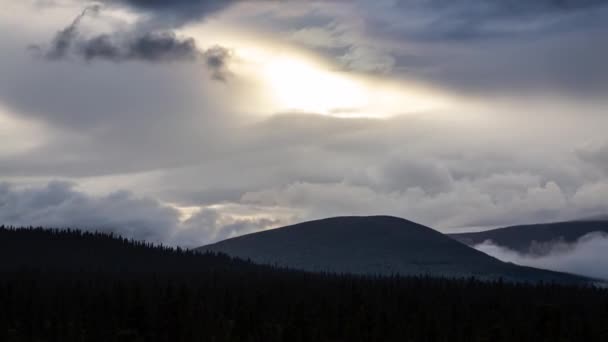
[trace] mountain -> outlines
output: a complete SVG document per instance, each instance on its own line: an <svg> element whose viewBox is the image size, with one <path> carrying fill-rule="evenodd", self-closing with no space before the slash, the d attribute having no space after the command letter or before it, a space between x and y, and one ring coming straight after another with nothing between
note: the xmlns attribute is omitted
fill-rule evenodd
<svg viewBox="0 0 608 342"><path fill-rule="evenodd" d="M471 233L451 234L449 236L467 245L472 246L491 240L495 244L521 253L536 254L542 254L545 247L556 242L574 243L580 238L590 233L599 232L608 234L608 220L585 220L553 223L515 226Z"/></svg>
<svg viewBox="0 0 608 342"><path fill-rule="evenodd" d="M458 242L432 229L401 218L385 216L372 216L370 217L338 217L306 222L272 230L237 237L199 248L199 251L221 252L230 255L262 264L268 264L316 272L329 272L374 275L424 275L448 277L475 277L488 280L501 278L516 281L544 281L577 282L583 279L575 276L505 263Z"/></svg>

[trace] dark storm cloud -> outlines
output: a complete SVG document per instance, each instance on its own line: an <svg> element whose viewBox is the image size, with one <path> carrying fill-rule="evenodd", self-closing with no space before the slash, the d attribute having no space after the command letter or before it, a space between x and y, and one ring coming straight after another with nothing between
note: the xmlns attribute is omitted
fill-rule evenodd
<svg viewBox="0 0 608 342"><path fill-rule="evenodd" d="M98 59L119 60L121 56L121 51L115 44L112 40L112 36L105 34L89 39L84 41L80 43L78 48L84 59L88 61Z"/></svg>
<svg viewBox="0 0 608 342"><path fill-rule="evenodd" d="M45 59L57 60L69 57L71 53L75 54L89 61L100 59L109 60L117 62L131 60L139 60L151 62L189 60L196 60L201 54L194 39L178 37L173 31L157 31L142 33L127 33L102 34L91 37L82 37L80 30L80 25L82 21L89 12L99 13L100 6L92 6L86 8L65 28L57 32L50 46L44 54Z"/></svg>
<svg viewBox="0 0 608 342"><path fill-rule="evenodd" d="M608 4L607 0L494 0L490 1L460 0L453 1L443 0L403 0L396 2L395 9L400 10L405 13L417 10L429 10L436 13L438 19L430 22L438 29L450 27L466 29L498 20L513 19L550 19L549 16L569 13L601 7Z"/></svg>
<svg viewBox="0 0 608 342"><path fill-rule="evenodd" d="M58 32L52 42L51 46L45 54L45 57L52 60L64 58L69 51L78 35L78 27L83 18L87 15L88 12L92 12L96 13L100 10L100 6L88 6L72 21L72 23Z"/></svg>
<svg viewBox="0 0 608 342"><path fill-rule="evenodd" d="M130 42L127 49L127 58L132 59L137 59L153 61L166 60L192 60L198 57L199 52L194 39L190 38L181 39L177 38L175 34L171 32L162 32L160 33L148 33L141 36Z"/></svg>
<svg viewBox="0 0 608 342"><path fill-rule="evenodd" d="M175 33L168 31L152 32L126 39L118 36L100 35L91 38L78 41L75 53L83 58L87 61L102 60L108 60L116 62L135 60L150 62L193 61L201 57L202 53L197 46L196 42L191 38L184 38L178 37Z"/></svg>
<svg viewBox="0 0 608 342"><path fill-rule="evenodd" d="M74 42L63 40L68 43L66 48L53 45L45 57L50 60L58 60L73 55L81 58L88 62L103 60L115 62L138 61L155 63L160 62L172 62L176 61L189 62L202 61L212 73L212 79L225 81L226 77L227 62L230 56L229 50L219 46L213 47L207 50L200 49L193 38L177 36L173 31L161 31L159 32L150 32L127 38L117 35L102 34L86 39L78 39ZM61 54L54 53L61 48ZM69 46L75 47L69 51Z"/></svg>
<svg viewBox="0 0 608 342"><path fill-rule="evenodd" d="M203 52L203 57L208 68L212 71L212 75L213 79L221 81L226 81L226 68L227 60L230 58L231 54L229 50L223 47L219 46L215 46Z"/></svg>
<svg viewBox="0 0 608 342"><path fill-rule="evenodd" d="M44 59L54 61L64 59L74 55L90 62L97 60L105 60L114 62L137 61L151 62L196 61L202 61L212 73L212 78L216 80L225 81L227 73L226 63L230 56L230 51L220 46L215 46L207 50L201 50L194 39L189 37L179 37L172 31L166 30L141 33L127 32L122 32L110 34L101 34L90 37L84 37L80 34L79 25L89 12L97 13L102 9L98 6L92 6L86 8L73 20L71 24L57 33L50 46L43 54ZM38 52L43 49L36 45L33 50Z"/></svg>
<svg viewBox="0 0 608 342"><path fill-rule="evenodd" d="M237 0L103 0L102 2L108 4L113 4L124 5L136 10L140 10L150 13L157 18L154 19L165 21L172 26L179 26L190 21L195 21L222 10L239 1Z"/></svg>
<svg viewBox="0 0 608 342"><path fill-rule="evenodd" d="M538 0L533 1L511 0L478 1L468 0L398 0L373 2L359 1L354 11L334 10L334 21L330 24L314 24L314 18L327 15L314 12L306 14L312 24L303 29L297 28L292 34L295 40L336 61L347 69L417 79L462 93L490 95L499 94L527 94L531 91L566 93L576 96L596 96L604 94L608 86L608 70L605 66L608 48L604 42L608 29L608 0L560 1Z"/></svg>
<svg viewBox="0 0 608 342"><path fill-rule="evenodd" d="M563 12L595 7L607 4L606 0L493 0L489 1L467 0L398 0L394 2L397 8L410 9L414 7L423 7L444 10L450 10L454 16L459 16L472 18L479 17L498 17L545 14L549 12ZM103 0L102 3L126 5L135 9L168 15L177 15L185 19L198 19L220 11L242 0L118 0ZM340 2L343 0L325 0L325 2L332 3ZM283 6L289 2L282 2Z"/></svg>
<svg viewBox="0 0 608 342"><path fill-rule="evenodd" d="M599 6L606 4L606 0L492 0L488 1L468 0L426 0L422 1L410 0L403 0L396 2L401 6L415 4L423 4L438 8L463 7L469 8L471 12L484 13L496 16L506 16L545 13L548 11L568 11Z"/></svg>
<svg viewBox="0 0 608 342"><path fill-rule="evenodd" d="M543 38L551 34L585 30L591 28L606 27L605 12L608 8L608 1L604 0L563 1L551 0L499 0L485 1L463 0L448 1L444 0L398 0L393 3L387 2L375 4L361 2L357 4L365 11L363 15L366 31L380 41L391 40L398 42L415 42L426 44L450 42L454 44L466 42Z"/></svg>

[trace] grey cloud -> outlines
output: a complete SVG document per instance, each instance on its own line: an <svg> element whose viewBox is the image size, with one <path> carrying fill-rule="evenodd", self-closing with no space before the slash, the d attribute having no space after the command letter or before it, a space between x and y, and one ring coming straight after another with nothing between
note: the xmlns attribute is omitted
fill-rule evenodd
<svg viewBox="0 0 608 342"><path fill-rule="evenodd" d="M240 0L144 0L102 0L102 2L110 5L114 4L126 6L130 7L136 10L147 12L154 16L154 20L163 22L172 27L180 26L188 22L193 21L200 20L208 16L227 8Z"/></svg>
<svg viewBox="0 0 608 342"><path fill-rule="evenodd" d="M156 243L165 242L169 240L178 218L178 214L176 210L163 206L155 200L142 198L138 198L127 192L115 192L108 195L97 197L90 196L76 190L73 184L62 182L52 182L43 187L33 187L25 189L15 188L7 183L0 184L0 224L19 226L40 226L56 228L62 228L67 227L114 232L130 238L152 241Z"/></svg>
<svg viewBox="0 0 608 342"><path fill-rule="evenodd" d="M117 233L124 237L153 242L186 247L195 247L233 236L277 226L280 221L264 218L236 218L211 209L202 209L184 222L180 221L180 213L174 208L167 206L152 198L138 197L127 191L117 191L103 196L94 196L77 190L74 183L54 181L43 186L20 188L8 183L0 183L0 225L20 226L40 226L48 228L69 228Z"/></svg>
<svg viewBox="0 0 608 342"><path fill-rule="evenodd" d="M307 13L306 17L311 24L303 28L292 27L294 40L333 60L340 66L351 70L384 74L423 81L458 92L470 94L527 94L531 91L541 91L565 93L577 96L601 96L608 88L608 74L603 64L608 56L608 49L603 42L608 31L608 1L527 1L511 0L479 1L426 1L404 0L400 1L357 1L353 7L351 2L338 2L344 6L333 10L333 22L316 24L314 18L328 15L314 12ZM306 36L313 34L324 46L318 46Z"/></svg>
<svg viewBox="0 0 608 342"><path fill-rule="evenodd" d="M524 129L516 124L517 134L507 126L478 128L461 126L449 121L431 121L413 117L392 119L385 121L347 121L340 124L333 119L308 117L306 121L297 116L271 119L266 129L257 129L269 142L274 163L264 157L263 153L251 152L265 168L260 174L270 178L257 181L259 191L248 190L241 201L260 205L285 207L304 212L303 216L315 218L340 214L391 214L416 220L441 229L449 229L572 219L608 210L599 198L607 193L602 185L589 186L595 182L593 175L585 175L572 153L570 143L560 147L553 140L551 153L542 147L544 138L537 135L537 130L529 117L523 118L530 126ZM275 168L298 177L273 176ZM207 165L192 175L207 175L211 168ZM248 167L250 180L259 180L255 170ZM524 137L528 128L536 143ZM219 179L219 172L208 175L215 180ZM312 136L318 137L313 144L306 141ZM277 161L288 160L284 165L276 165ZM523 146L517 153L512 151L516 146ZM574 131L570 130L572 139L577 142ZM483 139L485 147L479 144L479 139ZM515 143L513 134L520 136ZM238 164L237 171L244 168ZM242 155L238 163L244 162ZM194 176L183 176L184 180Z"/></svg>
<svg viewBox="0 0 608 342"><path fill-rule="evenodd" d="M571 244L567 244L562 242L556 242L550 246L546 246L543 255L537 255L521 254L515 251L496 245L491 241L487 241L482 244L475 246L475 248L485 253L504 261L511 262L522 265L578 274L603 279L608 279L608 239L608 235L599 233L592 233L582 237L576 242Z"/></svg>
<svg viewBox="0 0 608 342"><path fill-rule="evenodd" d="M525 118L533 140L519 138L515 141L503 121L500 132L489 126L486 134L473 127L462 127L449 122L407 118L384 120L355 119L348 120L308 115L281 115L254 126L223 128L219 132L231 131L230 137L220 136L214 139L218 151L209 154L211 148L199 138L187 141L157 141L163 130L152 133L150 139L131 135L129 128L117 135L98 137L91 149L80 149L67 145L31 158L41 163L28 165L11 160L1 164L2 174L24 174L24 169L42 175L52 172L84 176L110 172L121 173L163 168L158 183L163 190L156 195L186 205L198 205L238 201L243 193L286 187L297 183L291 193L302 192L305 186L347 191L338 198L345 202L351 201L350 189L370 193L377 201L370 204L352 205L349 214L372 207L375 213L382 213L383 209L405 217L420 216L422 222L448 228L473 225L478 226L552 220L564 214L580 217L577 213L564 213L564 198L570 198L579 189L578 201L581 209L602 210L601 188L585 190L582 185L592 183L594 178L568 173L569 168L577 169L581 163L567 159L569 144L564 147L552 142L552 153L543 149L543 137L537 137L537 125ZM294 208L310 206L312 212L330 215L344 206L314 198L303 202L284 201L278 204ZM57 169L40 161L46 155L58 156L64 153L67 160ZM94 155L87 159L70 161L69 155ZM418 211L408 208L412 203L427 205ZM181 153L184 158L178 165L174 160ZM493 140L503 133L505 142ZM578 136L571 129L572 139L579 140ZM476 139L484 139L485 144L479 145ZM580 136L587 136L590 132L586 130ZM247 170L247 177L242 177L243 170ZM518 132L527 135L520 127ZM181 133L185 128L176 127ZM134 141L124 139L131 136Z"/></svg>
<svg viewBox="0 0 608 342"><path fill-rule="evenodd" d="M200 156L207 151L196 149L187 151L195 166L180 167L161 171L161 177L143 191L154 191L158 197L168 200L167 191L172 193L169 200L187 205L215 204L230 201L257 208L259 213L270 213L277 208L284 208L303 220L341 214L391 214L418 221L439 229L450 230L461 227L503 225L577 218L593 213L608 213L605 197L608 192L607 182L595 184L583 176L573 178L574 194L565 185L568 181L555 176L569 167L577 168L579 164L568 165L568 160L552 161L553 154L561 155L569 151L551 140L553 152L543 151L541 159L533 152L535 144L543 149L542 138L537 136L538 128L530 118L525 119L532 135L541 140L513 142L511 133L503 130L508 142L508 151L474 127L459 127L450 122L431 122L409 118L385 120L343 120L318 116L284 115L244 130L231 128L230 132L241 139L237 145L221 145L216 157ZM135 140L149 149L142 149L120 141L122 135L128 136L128 130L116 138L100 138L98 144L108 149L95 153L74 152L73 147L65 146L69 156L100 155L93 165L87 160L67 165L89 168L83 171L85 175L105 167L113 167L112 172L124 173L136 164L140 168L167 167L166 160L179 150L157 150L164 144L152 145L162 131L145 142L139 137ZM182 225L183 233L180 239L188 240L198 236L216 236L214 226L200 225L201 229L188 229ZM264 223L233 226L235 234L263 229ZM38 172L46 166L19 166L15 172L31 170ZM237 220L222 220L218 227L226 227ZM490 128L487 134L495 137L501 133ZM571 139L580 140L570 126ZM199 198L185 198L197 190ZM3 163L3 168L15 166L15 162ZM585 129L582 136L596 133ZM474 136L469 145L463 138ZM152 164L141 164L145 156ZM473 143L485 138L483 146ZM199 147L196 139L189 144ZM511 126L500 122L503 129ZM595 125L600 132L603 125ZM60 172L71 172L69 167ZM244 169L248 177L242 177Z"/></svg>
<svg viewBox="0 0 608 342"><path fill-rule="evenodd" d="M419 187L432 194L436 194L442 192L450 191L454 181L450 171L445 165L437 161L426 159L422 156L410 156L405 158L397 156L391 158L377 171L378 181L384 191L405 190L414 187Z"/></svg>
<svg viewBox="0 0 608 342"><path fill-rule="evenodd" d="M64 58L68 53L79 33L78 30L80 23L88 13L95 13L99 12L100 8L99 6L88 6L72 21L72 23L65 28L57 32L51 44L51 46L45 54L45 58L53 60Z"/></svg>
<svg viewBox="0 0 608 342"><path fill-rule="evenodd" d="M381 191L369 186L351 184L347 182L331 183L313 183L297 182L281 187L255 192L246 193L242 199L242 203L290 208L301 212L304 217L319 218L325 216L366 214L364 215L386 214L404 217L441 229L448 231L460 228L481 227L556 220L564 214L577 216L577 212L569 212L569 206L572 199L564 194L558 185L553 182L537 184L525 188L513 195L505 198L499 193L485 191L474 181L461 180L454 182L451 190L432 194L415 185L405 190Z"/></svg>
<svg viewBox="0 0 608 342"><path fill-rule="evenodd" d="M225 112L221 106L224 96L220 94L209 95L209 89L216 87L218 82L209 82L208 77L213 77L213 71L206 66L204 57L195 62L155 63L146 62L110 63L101 62L91 63L45 62L28 56L19 43L6 37L0 39L3 49L0 66L0 101L2 106L22 117L34 119L60 131L58 138L68 141L71 137L80 135L81 141L70 146L64 146L55 151L83 147L83 140L103 139L110 144L119 136L128 140L121 139L123 146L143 146L135 140L149 135L149 141L144 145L160 147L162 141L181 142L198 138L202 128L216 127L217 122L226 120ZM161 133L168 129L173 129L183 133L169 137ZM214 129L209 129L205 136L214 136ZM192 120L202 121L194 126ZM164 138L152 140L155 135Z"/></svg>
<svg viewBox="0 0 608 342"><path fill-rule="evenodd" d="M429 62L442 68L420 75L440 84L464 91L482 91L488 93L508 92L518 94L533 91L542 91L547 89L580 96L596 97L608 90L608 73L602 65L608 56L608 48L599 43L608 31L606 27L601 29L545 36L542 40L526 37L516 42L509 42L502 44L495 42L480 42L464 53L452 55L430 57Z"/></svg>
<svg viewBox="0 0 608 342"><path fill-rule="evenodd" d="M451 7L465 7L471 12L491 14L498 16L505 16L538 13L545 13L548 11L570 11L606 5L608 3L604 0L510 0L494 0L481 2L473 0L458 0L454 1L446 0L397 0L398 5L404 5L408 3L420 4L423 3L432 7L440 8Z"/></svg>
<svg viewBox="0 0 608 342"><path fill-rule="evenodd" d="M91 37L81 37L79 26L84 17L90 12L99 13L101 6L86 7L83 12L79 14L71 24L57 33L50 46L44 54L45 59L58 60L70 57L71 53L89 62L97 60L108 60L114 62L135 61L156 62L189 61L203 60L206 66L211 70L214 79L225 80L225 73L227 61L230 55L228 50L219 46L214 47L206 51L200 50L193 38L185 37L179 37L172 31L154 31L142 33L134 32L121 32L110 34L102 34Z"/></svg>
<svg viewBox="0 0 608 342"><path fill-rule="evenodd" d="M76 53L87 61L102 60L107 60L115 62L121 62L134 60L138 61L153 62L190 61L195 61L203 55L192 38L179 38L174 32L165 31L163 32L151 32L126 39L117 35L112 36L108 35L101 35L88 39L83 39L77 43L78 47Z"/></svg>
<svg viewBox="0 0 608 342"><path fill-rule="evenodd" d="M215 46L205 51L202 55L208 68L212 71L212 77L216 80L225 81L227 76L227 61L231 56L231 52L227 49L223 47L219 46Z"/></svg>
<svg viewBox="0 0 608 342"><path fill-rule="evenodd" d="M576 150L577 156L582 160L598 168L602 172L608 174L608 142L604 143L591 143L581 147Z"/></svg>
<svg viewBox="0 0 608 342"><path fill-rule="evenodd" d="M104 34L89 39L84 41L79 42L78 48L80 52L85 60L90 61L96 59L104 59L116 61L120 60L122 57L122 53L120 48L116 46L112 39L111 35Z"/></svg>
<svg viewBox="0 0 608 342"><path fill-rule="evenodd" d="M411 36L418 36L425 39L435 38L459 40L493 36L498 37L525 32L544 30L550 27L557 29L563 24L563 20L556 20L556 16L561 16L571 14L577 14L582 11L591 10L608 4L606 0L534 0L530 1L522 0L501 0L485 1L463 0L452 1L440 0L423 1L411 0L396 1L395 9L404 13L415 11L425 12L430 16L425 29Z"/></svg>
<svg viewBox="0 0 608 342"><path fill-rule="evenodd" d="M176 37L174 33L168 32L152 33L146 34L131 42L128 49L127 58L132 59L139 59L151 61L174 60L192 60L196 59L198 55L195 41L191 38L181 40Z"/></svg>
<svg viewBox="0 0 608 342"><path fill-rule="evenodd" d="M259 231L279 226L281 222L275 219L261 218L237 218L227 217L216 210L210 209L204 209L199 211L183 223L183 228L180 230L175 238L177 244L188 247L195 247L229 238Z"/></svg>

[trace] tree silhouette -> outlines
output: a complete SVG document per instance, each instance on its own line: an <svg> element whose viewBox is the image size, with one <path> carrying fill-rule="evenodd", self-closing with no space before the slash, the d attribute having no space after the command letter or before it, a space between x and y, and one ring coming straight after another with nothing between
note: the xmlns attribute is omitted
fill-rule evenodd
<svg viewBox="0 0 608 342"><path fill-rule="evenodd" d="M73 230L16 229L3 227L0 231L0 341L100 341L217 341L510 341L608 341L608 290L598 287L576 287L545 283L521 284L501 281L481 282L474 279L451 279L420 277L372 277L310 273L259 265L217 254L203 254L124 239L114 235Z"/></svg>

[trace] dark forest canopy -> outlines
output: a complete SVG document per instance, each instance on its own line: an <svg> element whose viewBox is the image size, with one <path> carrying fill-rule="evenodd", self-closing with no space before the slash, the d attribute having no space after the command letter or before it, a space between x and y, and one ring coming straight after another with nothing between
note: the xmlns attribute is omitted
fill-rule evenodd
<svg viewBox="0 0 608 342"><path fill-rule="evenodd" d="M566 286L546 283L533 284L517 284L500 281L480 282L473 279L451 279L420 277L372 277L309 273L256 265L222 255L202 254L132 241L105 234L80 232L75 230L53 231L38 229L0 229L0 341L291 341L574 341L604 341L608 339L608 291L597 287Z"/></svg>

